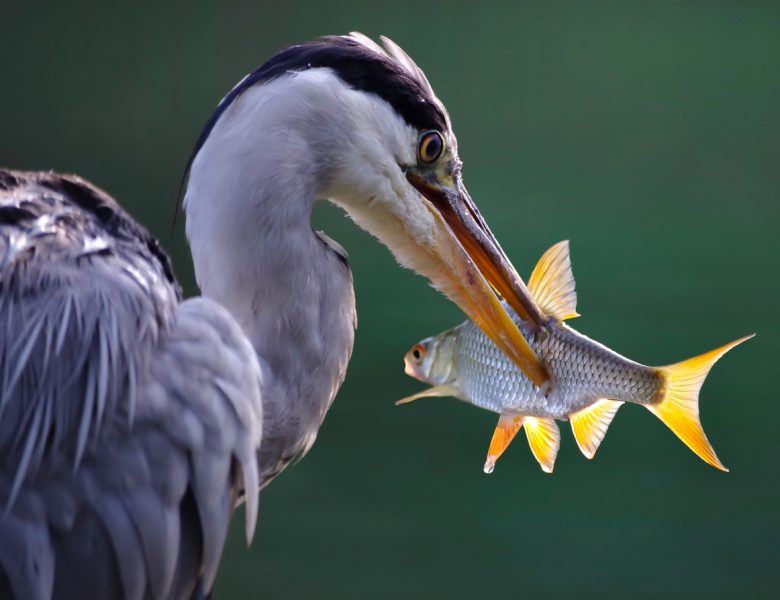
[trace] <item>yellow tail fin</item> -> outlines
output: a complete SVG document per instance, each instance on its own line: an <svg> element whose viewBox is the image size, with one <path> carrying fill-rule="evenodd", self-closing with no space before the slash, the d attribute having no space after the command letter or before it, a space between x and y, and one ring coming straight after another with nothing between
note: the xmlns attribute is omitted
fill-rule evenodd
<svg viewBox="0 0 780 600"><path fill-rule="evenodd" d="M727 472L727 468L721 463L706 436L700 423L698 399L700 389L711 368L718 359L734 347L756 334L751 334L709 352L673 365L657 368L663 380L662 397L660 402L645 406L665 424L695 453L703 460L714 467Z"/></svg>

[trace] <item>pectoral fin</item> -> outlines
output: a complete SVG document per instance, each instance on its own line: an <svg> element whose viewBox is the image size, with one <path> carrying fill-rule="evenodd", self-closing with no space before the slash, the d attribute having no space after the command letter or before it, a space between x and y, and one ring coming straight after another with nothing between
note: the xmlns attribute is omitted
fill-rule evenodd
<svg viewBox="0 0 780 600"><path fill-rule="evenodd" d="M592 459L602 441L613 418L623 402L606 399L600 399L588 407L569 416L571 425L577 443L581 451L588 459Z"/></svg>
<svg viewBox="0 0 780 600"><path fill-rule="evenodd" d="M534 456L539 463L543 471L547 473L552 473L555 461L560 445L560 433L556 423L553 419L529 417L524 417L524 423L529 445Z"/></svg>
<svg viewBox="0 0 780 600"><path fill-rule="evenodd" d="M536 303L543 312L559 320L563 320L579 316L576 310L577 298L575 288L575 281L572 273L571 266L568 241L562 241L547 250L538 262L529 280L528 287L530 293Z"/></svg>
<svg viewBox="0 0 780 600"><path fill-rule="evenodd" d="M484 472L490 474L494 469L495 463L511 442L523 424L523 417L516 415L502 414L492 437L484 467Z"/></svg>
<svg viewBox="0 0 780 600"><path fill-rule="evenodd" d="M395 405L405 404L424 397L432 397L455 396L457 391L454 387L447 385L443 385L439 386L434 386L415 394L396 401Z"/></svg>

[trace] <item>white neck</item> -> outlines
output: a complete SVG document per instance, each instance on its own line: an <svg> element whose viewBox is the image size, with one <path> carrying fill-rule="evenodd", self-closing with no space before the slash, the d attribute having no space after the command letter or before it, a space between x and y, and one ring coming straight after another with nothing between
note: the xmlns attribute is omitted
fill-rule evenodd
<svg viewBox="0 0 780 600"><path fill-rule="evenodd" d="M315 148L296 137L296 128L286 121L292 111L288 103L280 102L272 83L245 91L224 113L193 161L185 198L186 224L197 280L203 294L228 308L250 339L264 368L263 391L264 428L260 462L266 481L311 445L346 371L354 336L354 297L349 270L337 253L312 231L310 224L311 208L324 186L325 167Z"/></svg>

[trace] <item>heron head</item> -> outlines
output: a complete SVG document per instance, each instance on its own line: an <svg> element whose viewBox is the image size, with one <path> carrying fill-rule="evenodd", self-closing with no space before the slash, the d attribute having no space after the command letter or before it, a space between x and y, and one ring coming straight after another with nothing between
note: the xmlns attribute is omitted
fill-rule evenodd
<svg viewBox="0 0 780 600"><path fill-rule="evenodd" d="M366 89L353 88L349 99L341 98L349 125L338 130L350 133L351 140L330 145L336 163L324 194L343 207L355 221L389 247L401 264L425 276L464 311L537 384L545 382L546 374L544 368L496 296L497 291L530 326L541 325L544 320L522 281L470 197L464 184L456 137L447 112L422 71L400 47L383 37L383 48L359 34L352 34L346 40L372 55L372 60L364 69L360 82Z"/></svg>
<svg viewBox="0 0 780 600"><path fill-rule="evenodd" d="M382 47L359 33L322 39L284 49L237 85L223 100L195 148L193 171L202 155L220 155L225 167L221 174L228 186L239 180L245 183L246 196L278 183L278 193L326 198L344 208L353 220L387 246L401 264L421 274L460 307L536 384L546 381L546 371L498 298L496 291L532 328L545 321L464 186L457 142L446 110L422 71L402 49L384 37ZM250 158L256 165L256 181L230 174L230 164L244 165ZM206 185L203 177L188 189Z"/></svg>

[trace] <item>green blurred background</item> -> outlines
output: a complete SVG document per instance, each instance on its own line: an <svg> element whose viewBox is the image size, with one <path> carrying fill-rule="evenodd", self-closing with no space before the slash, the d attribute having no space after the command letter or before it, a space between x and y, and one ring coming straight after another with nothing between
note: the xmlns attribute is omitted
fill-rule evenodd
<svg viewBox="0 0 780 600"><path fill-rule="evenodd" d="M730 354L714 370L702 392L703 425L731 474L720 473L702 463L648 412L632 405L622 409L594 462L582 458L566 426L554 476L544 475L520 437L488 478L481 469L496 417L450 399L433 399L397 409L392 401L422 387L402 374L401 357L412 343L463 320L457 309L429 288L423 279L396 267L389 253L327 204L317 209L314 223L348 248L354 273L360 323L349 374L310 454L263 492L260 529L251 550L245 550L239 518L231 534L217 586L216 598L300 598L649 597L775 597L780 583L780 499L777 395L780 189L780 6L778 2L566 3L349 2L196 2L141 5L4 3L0 74L0 165L78 172L108 190L163 241L188 295L197 294L181 225L172 240L169 228L181 171L197 134L220 97L244 74L286 44L354 29L393 37L425 70L452 115L471 193L520 272L526 274L548 245L570 238L580 301L577 328L640 362L666 365L756 330L759 336Z"/></svg>

